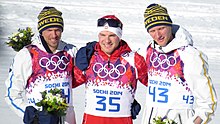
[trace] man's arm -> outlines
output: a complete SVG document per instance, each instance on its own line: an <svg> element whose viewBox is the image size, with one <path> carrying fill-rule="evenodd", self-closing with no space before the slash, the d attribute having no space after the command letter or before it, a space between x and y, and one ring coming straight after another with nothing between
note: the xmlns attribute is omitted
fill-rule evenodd
<svg viewBox="0 0 220 124"><path fill-rule="evenodd" d="M8 103L11 109L15 111L15 112L18 116L23 117L24 112L26 105L25 101L24 100L24 94L27 81L32 72L32 68L31 59L29 52L26 48L23 48L22 50L18 52L14 58L14 59L9 71L9 75L5 82L6 86L6 93L5 97L6 103Z"/></svg>

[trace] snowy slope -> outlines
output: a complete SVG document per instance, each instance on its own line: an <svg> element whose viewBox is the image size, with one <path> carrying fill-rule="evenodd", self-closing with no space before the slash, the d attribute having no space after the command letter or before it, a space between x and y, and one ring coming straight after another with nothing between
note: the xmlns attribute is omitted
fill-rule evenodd
<svg viewBox="0 0 220 124"><path fill-rule="evenodd" d="M12 49L7 47L4 43L12 33L17 31L18 28L24 28L28 26L32 27L37 36L37 16L38 14L44 6L53 6L62 11L65 24L63 36L63 40L74 44L79 48L87 42L97 40L96 27L96 19L107 14L114 14L120 18L124 24L123 37L131 46L135 50L144 45L150 38L145 29L144 30L143 18L143 14L146 7L151 3L155 2L155 0L140 0L136 1L128 0L83 0L79 2L78 0L5 0L1 0L0 3L0 74L0 106L1 110L0 112L1 118L0 116L1 123L13 124L22 123L22 120L17 117L9 108L4 101L3 97L6 89L5 88L4 81L6 78L9 66L15 53ZM210 69L209 71L218 94L220 97L220 77L219 79L220 71L220 31L220 0L192 0L185 0L183 3L182 0L157 0L156 2L166 6L171 17L174 23L179 24L186 28L192 35L194 40L194 46L203 51L208 55L209 59ZM84 99L82 99L84 95L84 87L80 86L74 90L75 95L73 96L76 101L74 101L77 117L78 124L80 124L82 120L82 116L84 108ZM139 84L136 97L142 105L145 103L145 87ZM218 109L212 124L217 124L220 120L220 109ZM139 124L142 116L142 110L141 113L138 117L138 119L134 121L134 124Z"/></svg>

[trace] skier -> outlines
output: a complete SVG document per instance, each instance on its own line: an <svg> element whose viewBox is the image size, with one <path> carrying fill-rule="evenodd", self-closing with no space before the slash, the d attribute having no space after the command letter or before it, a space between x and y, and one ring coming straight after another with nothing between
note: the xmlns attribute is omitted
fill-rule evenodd
<svg viewBox="0 0 220 124"><path fill-rule="evenodd" d="M163 120L169 119L173 120L179 124L199 124L203 123L205 124L211 121L217 106L217 98L215 90L210 77L208 73L208 67L207 56L193 46L193 41L191 35L185 29L178 25L174 25L168 13L166 8L158 4L155 3L148 6L145 11L144 15L144 19L145 27L152 38L153 39L147 47L146 52L146 62L148 66L147 70L148 72L148 86L145 109L142 121L142 124L149 124L153 123L153 120L159 118Z"/></svg>

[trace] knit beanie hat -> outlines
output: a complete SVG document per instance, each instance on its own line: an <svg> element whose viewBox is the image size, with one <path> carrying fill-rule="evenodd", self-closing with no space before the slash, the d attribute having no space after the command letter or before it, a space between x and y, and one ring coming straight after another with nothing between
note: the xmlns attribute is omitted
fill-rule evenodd
<svg viewBox="0 0 220 124"><path fill-rule="evenodd" d="M168 14L167 9L164 7L158 4L152 3L154 4L150 4L146 9L144 15L144 19L145 27L147 30L148 32L149 30L149 29L153 28L153 27L161 25L165 25L172 26L172 21L169 15Z"/></svg>
<svg viewBox="0 0 220 124"><path fill-rule="evenodd" d="M121 39L122 35L122 31L123 25L121 21L114 15L108 15L104 16L98 19L97 24L98 35L101 31L109 31L114 33L115 34Z"/></svg>
<svg viewBox="0 0 220 124"><path fill-rule="evenodd" d="M38 30L41 35L42 33L42 32L48 28L54 27L58 27L62 29L63 32L63 27L64 25L62 16L62 12L58 11L56 8L47 6L45 7L44 7L42 11L39 13L38 18Z"/></svg>

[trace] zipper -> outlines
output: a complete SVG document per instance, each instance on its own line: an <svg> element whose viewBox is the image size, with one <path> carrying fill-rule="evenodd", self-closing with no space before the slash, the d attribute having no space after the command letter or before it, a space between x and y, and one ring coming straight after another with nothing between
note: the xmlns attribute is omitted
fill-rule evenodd
<svg viewBox="0 0 220 124"><path fill-rule="evenodd" d="M110 56L108 59L108 68L110 68Z"/></svg>
<svg viewBox="0 0 220 124"><path fill-rule="evenodd" d="M160 51L162 51L162 53L165 53L162 48L162 46L159 46Z"/></svg>
<svg viewBox="0 0 220 124"><path fill-rule="evenodd" d="M148 124L150 124L151 119L153 111L154 108L152 107L150 115L148 122Z"/></svg>
<svg viewBox="0 0 220 124"><path fill-rule="evenodd" d="M181 124L182 124L182 122L181 115L179 113L178 115L180 123Z"/></svg>

